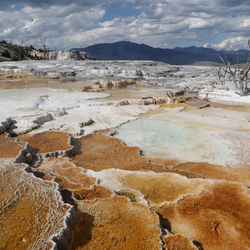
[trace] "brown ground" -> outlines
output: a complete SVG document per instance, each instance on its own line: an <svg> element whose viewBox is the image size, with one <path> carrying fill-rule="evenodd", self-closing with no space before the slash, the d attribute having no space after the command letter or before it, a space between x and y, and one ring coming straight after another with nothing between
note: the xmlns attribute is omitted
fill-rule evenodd
<svg viewBox="0 0 250 250"><path fill-rule="evenodd" d="M198 196L192 196L192 195L181 200L176 204L165 205L152 208L155 210L164 218L168 219L171 225L171 231L174 233L181 234L196 241L201 243L204 249L246 249L250 248L250 202L246 187L239 184L225 183L221 183L219 184L215 184Z"/></svg>
<svg viewBox="0 0 250 250"><path fill-rule="evenodd" d="M83 81L78 81L62 77L59 79L51 79L47 77L38 76L23 72L15 73L7 72L9 73L0 73L0 87L2 88L13 89L30 89L35 88L35 89L39 88L40 89L46 88L59 90L63 90L68 89L66 90L80 91L82 90L82 86L86 85L90 86L93 82L94 81L90 79L86 79Z"/></svg>
<svg viewBox="0 0 250 250"><path fill-rule="evenodd" d="M152 212L149 211L147 207L137 203L130 203L127 198L116 196L114 198L102 200L90 201L77 201L79 212L81 218L75 230L71 247L71 249L113 249L126 250L130 249L139 250L143 249L154 250L158 250L160 241L159 238L160 234L160 230L158 226L158 216Z"/></svg>
<svg viewBox="0 0 250 250"><path fill-rule="evenodd" d="M34 248L41 246L48 249L48 240L50 235L62 227L62 219L68 207L60 203L54 182L47 182L43 180L55 180L60 186L61 190L71 190L76 198L68 201L75 206L77 223L73 230L73 240L70 249L158 249L160 231L158 227L159 217L139 202L148 203L151 209L161 215L161 224L172 233L164 236L165 249L177 250L186 249L195 250L192 240L205 249L245 249L250 248L250 201L246 186L250 180L249 166L242 168L228 168L221 166L204 163L181 163L157 159L149 160L141 155L138 147L125 147L120 140L99 134L83 136L79 141L79 155L71 158L46 159L36 168L32 169L33 173L43 179L34 178L31 174L24 173L21 168L7 167L0 169L4 178L0 178L0 210L0 223L5 226L1 233L6 237L0 239L0 249L25 249L28 245ZM8 138L0 134L0 158L15 158L27 142L40 153L52 152L70 149L69 135L61 132L44 132L39 134L19 136L18 143L12 138ZM98 184L97 180L83 172L83 168L98 171L109 169L105 180L105 172L100 178L113 185L112 181L120 183L116 196L114 191ZM42 232L48 232L42 236Z"/></svg>
<svg viewBox="0 0 250 250"><path fill-rule="evenodd" d="M44 160L40 166L34 170L40 171L44 173L45 173L45 175L44 179L51 179L51 177L55 177L58 178L62 177L67 178L67 181L73 185L73 184L80 185L84 187L90 187L90 186L95 184L96 180L97 179L87 176L89 175L84 174L82 169L77 167L66 159L64 158L60 158L58 159L52 159ZM62 187L66 188L65 186Z"/></svg>
<svg viewBox="0 0 250 250"><path fill-rule="evenodd" d="M165 244L165 249L168 250L197 250L197 249L190 240L180 235L171 235L169 236L165 236L163 240Z"/></svg>
<svg viewBox="0 0 250 250"><path fill-rule="evenodd" d="M70 138L68 134L62 132L52 131L47 131L45 132L44 132L32 135L23 135L18 137L20 141L27 142L33 148L38 150L37 154L38 153L44 154L45 153L59 151L71 149L70 140Z"/></svg>
<svg viewBox="0 0 250 250"><path fill-rule="evenodd" d="M22 88L22 89L26 87L26 89L29 85L33 86L38 85L42 82L44 83L48 83L49 79L48 78L44 78L27 73L23 73L19 72L21 73L0 73L0 86L3 88Z"/></svg>
<svg viewBox="0 0 250 250"><path fill-rule="evenodd" d="M170 173L174 173L179 175L184 176L188 178L204 178L204 177L198 174L188 171L176 169L167 169L166 172Z"/></svg>
<svg viewBox="0 0 250 250"><path fill-rule="evenodd" d="M92 200L102 198L102 199L107 198L111 198L113 194L114 193L110 190L102 186L98 185L94 185L93 187L89 188L83 188L80 190L75 191L73 192L77 195L78 199L85 200Z"/></svg>
<svg viewBox="0 0 250 250"><path fill-rule="evenodd" d="M165 249L174 250L195 250L192 240L205 249L228 249L233 250L250 249L250 202L246 185L250 180L250 165L243 168L231 168L203 163L181 163L165 160L154 160L150 162L143 156L139 155L139 149L135 147L126 147L118 139L110 138L100 135L89 135L80 139L82 153L72 158L72 162L68 162L67 158L60 159L46 160L37 168L32 170L36 176L42 176L44 180L37 178L23 171L24 165L5 165L0 159L0 249L49 249L53 245L48 239L63 227L63 219L68 210L69 206L63 204L55 183L46 180L56 180L62 190L69 189L76 195L75 203L77 223L73 230L73 239L70 249L159 249L160 240L159 217L145 206L138 203L142 198L141 191L149 204L161 217L161 224L171 232L164 236ZM13 139L0 134L0 158L15 158L24 147L26 141L40 153L52 152L70 149L69 138L67 134L59 132L45 132L34 135L28 135L17 137L22 142L17 142ZM0 74L0 86L8 88L29 88L44 87L61 88L61 82L42 78L23 73L17 74ZM96 179L84 173L82 168L91 169L97 171L113 168L125 170L142 171L143 173L133 172L124 172L109 178L112 184L113 177L124 186L115 195L113 191L98 184ZM213 103L212 107L248 112L250 111L250 105L231 106ZM185 106L185 104L172 104L173 107L180 106ZM78 86L89 86L88 82Z"/></svg>
<svg viewBox="0 0 250 250"><path fill-rule="evenodd" d="M127 197L132 202L139 202L143 199L144 199L143 195L139 192L135 190L126 188L124 189L122 189L118 191L117 192L118 195Z"/></svg>
<svg viewBox="0 0 250 250"><path fill-rule="evenodd" d="M138 194L132 191L137 190L143 194L145 198L162 217L170 222L172 232L175 234L168 238L166 236L164 239L166 249L195 249L192 243L192 240L196 241L197 247L200 243L204 249L244 249L244 247L250 247L249 243L250 221L249 197L246 192L246 187L242 188L241 184L234 184L227 182L223 184L217 184L206 179L220 179L228 181L249 182L249 171L246 169L226 168L221 166L204 163L187 163L179 164L175 162L156 160L152 160L153 163L148 162L146 158L138 154L139 152L138 148L125 147L119 140L98 135L92 135L81 138L81 150L83 153L73 158L73 162L77 165L87 169L92 169L96 171L113 168L125 170L144 171L141 173L136 172L132 174L124 172L115 173L109 176L111 183L113 178L119 181L123 188L118 193L119 195L126 196L133 202L139 201ZM145 173L145 170L151 170L159 173ZM94 240L93 238L89 241L92 245ZM167 173L163 173L165 168Z"/></svg>
<svg viewBox="0 0 250 250"><path fill-rule="evenodd" d="M206 184L206 181L197 179L188 179L179 175L166 173L140 173L136 172L132 174L124 171L114 171L113 174L109 175L108 178L113 175L113 179L120 182L123 188L127 188L139 191L143 194L146 200L151 204L155 204L168 201L168 202L172 202L181 198L186 195L194 194L198 194L202 191Z"/></svg>
<svg viewBox="0 0 250 250"><path fill-rule="evenodd" d="M1 226L0 249L20 250L27 249L46 249L49 243L49 239L53 234L58 233L64 226L64 218L70 208L69 206L62 203L60 195L56 191L55 183L42 181L31 174L25 173L23 165L3 165L3 162L0 162L1 166L0 171L1 178L0 179L0 224Z"/></svg>
<svg viewBox="0 0 250 250"><path fill-rule="evenodd" d="M64 158L59 159L55 160L52 159L43 161L41 165L33 171L38 171L45 174L42 179L48 180L52 180L56 179L56 180L60 185L61 189L66 189L70 190L75 194L78 199L87 199L89 200L97 198L110 198L113 193L112 191L104 187L94 184L96 183L96 179L85 174L84 175L82 168L75 167L75 165Z"/></svg>
<svg viewBox="0 0 250 250"><path fill-rule="evenodd" d="M211 107L220 108L227 110L230 110L242 112L250 112L250 105L248 104L242 104L242 103L238 105L233 105L218 103L211 103Z"/></svg>
<svg viewBox="0 0 250 250"><path fill-rule="evenodd" d="M139 154L139 148L135 147L127 147L119 140L115 138L110 138L103 135L97 134L84 136L80 139L81 145L81 149L82 153L76 156L71 159L76 165L80 167L97 171L113 168L128 170L153 171L158 172L164 172L165 168L161 166L157 166L156 164L149 163L147 159Z"/></svg>
<svg viewBox="0 0 250 250"><path fill-rule="evenodd" d="M177 164L179 165L174 166L172 170L176 171L185 175L189 178L190 176L194 175L193 178L196 175L204 178L213 179L219 179L231 181L244 182L250 182L250 167L242 168L228 168L218 165L214 165L207 163L186 162L188 163Z"/></svg>
<svg viewBox="0 0 250 250"><path fill-rule="evenodd" d="M16 158L21 150L25 147L25 143L16 142L16 138L10 138L6 137L6 134L0 134L0 158Z"/></svg>
<svg viewBox="0 0 250 250"><path fill-rule="evenodd" d="M165 166L167 168L171 168L176 165L180 163L178 160L171 160L161 159L153 158L149 158L149 159L151 162L156 164L157 165Z"/></svg>

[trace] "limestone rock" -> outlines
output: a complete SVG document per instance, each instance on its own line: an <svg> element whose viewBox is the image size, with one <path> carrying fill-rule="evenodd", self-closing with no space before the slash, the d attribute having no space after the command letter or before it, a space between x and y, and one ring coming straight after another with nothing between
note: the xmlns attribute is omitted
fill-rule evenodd
<svg viewBox="0 0 250 250"><path fill-rule="evenodd" d="M57 51L52 51L48 52L48 53L47 59L50 60L69 61L85 60L89 60L92 59L88 53L79 51L80 50L55 50Z"/></svg>
<svg viewBox="0 0 250 250"><path fill-rule="evenodd" d="M14 121L10 118L8 118L6 119L0 123L0 134L2 134L8 130L13 123Z"/></svg>

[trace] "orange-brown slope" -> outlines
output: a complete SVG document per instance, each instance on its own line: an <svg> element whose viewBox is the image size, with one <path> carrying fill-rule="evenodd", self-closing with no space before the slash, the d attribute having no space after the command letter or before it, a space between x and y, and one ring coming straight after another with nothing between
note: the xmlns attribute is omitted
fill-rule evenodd
<svg viewBox="0 0 250 250"><path fill-rule="evenodd" d="M24 171L25 166L20 164L18 165L3 165L3 162L0 162L1 166L0 171L1 178L0 179L0 224L1 226L0 249L46 249L51 244L50 239L54 234L58 234L65 226L64 220L71 208L63 203L60 195L57 191L57 187L55 183L43 181Z"/></svg>
<svg viewBox="0 0 250 250"><path fill-rule="evenodd" d="M187 175L187 177L189 177L188 175L193 176L197 175L197 176L206 178L211 179L219 179L231 181L244 182L250 182L250 166L243 168L228 168L223 166L210 164L208 163L192 162L188 162L186 163L178 164L171 169L170 171L175 171L178 173Z"/></svg>
<svg viewBox="0 0 250 250"><path fill-rule="evenodd" d="M43 154L45 153L59 151L63 151L71 149L72 147L70 144L70 136L67 134L63 132L53 131L48 131L44 132L32 135L23 135L18 137L21 141L26 142L33 148L38 150L37 154L38 153Z"/></svg>
<svg viewBox="0 0 250 250"><path fill-rule="evenodd" d="M170 222L172 233L181 234L198 242L201 243L204 249L246 249L250 248L250 200L245 186L239 184L225 183L221 183L219 184L215 184L198 196L190 196L182 199L176 204L167 204L157 207L156 205L153 209L159 213L162 217Z"/></svg>
<svg viewBox="0 0 250 250"><path fill-rule="evenodd" d="M166 173L158 174L153 173L149 174L138 173L132 174L124 174L120 173L118 179L122 184L125 188L129 188L140 191L144 196L147 201L151 204L155 204L167 201L172 202L181 198L186 195L195 194L200 193L203 189L205 184L204 181L196 180L190 180L184 177L174 174L164 174Z"/></svg>
<svg viewBox="0 0 250 250"><path fill-rule="evenodd" d="M16 141L16 139L7 137L6 134L0 134L0 158L16 158L21 150L25 147L25 143L21 143Z"/></svg>
<svg viewBox="0 0 250 250"><path fill-rule="evenodd" d="M33 75L33 74L21 72L10 72L6 73L0 73L0 84L2 88L25 89L24 88L34 87L38 86L39 88L41 85L45 85L49 83L49 79Z"/></svg>
<svg viewBox="0 0 250 250"><path fill-rule="evenodd" d="M87 175L83 173L83 169L75 166L75 165L64 158L58 159L52 159L44 160L39 167L33 169L34 173L40 172L43 176L43 179L48 180L56 180L60 185L61 189L66 189L72 191L76 195L78 199L86 199L105 198L109 198L113 193L112 191L104 187L94 184L96 183L96 179Z"/></svg>
<svg viewBox="0 0 250 250"><path fill-rule="evenodd" d="M175 202L185 196L192 194L198 194L202 192L206 185L209 185L209 181L201 179L189 179L180 175L169 173L142 172L134 171L126 171L118 169L109 169L101 172L100 177L100 184L116 190L117 192L122 193L125 191L125 195L130 196L135 200L135 194L128 192L130 190L135 191L140 194L142 194L150 205L154 204L158 204L166 202Z"/></svg>
<svg viewBox="0 0 250 250"><path fill-rule="evenodd" d="M73 239L71 249L114 249L125 250L129 249L140 250L138 249L158 250L159 248L160 241L159 237L161 232L158 226L158 216L154 213L149 211L146 206L136 203L129 202L128 198L116 196L114 198L102 200L90 201L77 201L78 208L81 215L81 219L73 235Z"/></svg>
<svg viewBox="0 0 250 250"><path fill-rule="evenodd" d="M166 250L197 250L197 249L190 240L180 235L172 235L168 236L168 235L163 238L163 243L164 241L165 246L164 246Z"/></svg>
<svg viewBox="0 0 250 250"><path fill-rule="evenodd" d="M135 147L126 147L120 140L113 138L107 137L103 135L97 134L92 135L88 135L81 138L81 149L82 153L72 158L72 160L77 166L92 170L99 171L105 169L114 168L128 170L152 171L159 172L163 172L165 171L164 167L149 163L144 156L139 155L139 148Z"/></svg>

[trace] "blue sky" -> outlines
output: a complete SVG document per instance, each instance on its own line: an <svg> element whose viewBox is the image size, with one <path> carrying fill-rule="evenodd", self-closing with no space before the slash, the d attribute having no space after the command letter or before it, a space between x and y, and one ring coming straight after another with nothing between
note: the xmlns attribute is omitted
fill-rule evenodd
<svg viewBox="0 0 250 250"><path fill-rule="evenodd" d="M250 37L250 0L163 0L130 0L126 1L104 0L45 0L41 1L33 0L9 0L1 3L0 18L0 39L12 40L14 42L25 44L31 44L36 47L40 47L40 39L45 39L50 48L65 49L75 47L85 47L93 44L105 42L114 42L124 40L140 43L144 43L154 47L171 48L179 46L184 47L193 45L197 46L212 47L216 49L229 49L246 48L247 39Z"/></svg>
<svg viewBox="0 0 250 250"><path fill-rule="evenodd" d="M129 17L138 16L141 12L142 8L135 8L133 4L131 3L114 2L112 3L106 4L103 6L106 12L105 13L103 17L100 21L104 21L111 20L114 18L123 17ZM144 7L146 6L145 4Z"/></svg>

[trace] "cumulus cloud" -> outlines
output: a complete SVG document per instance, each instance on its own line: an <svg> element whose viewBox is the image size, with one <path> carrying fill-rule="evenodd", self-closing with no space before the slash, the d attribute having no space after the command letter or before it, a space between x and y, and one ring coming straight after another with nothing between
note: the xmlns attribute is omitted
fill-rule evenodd
<svg viewBox="0 0 250 250"><path fill-rule="evenodd" d="M167 46L171 47L209 44L213 47L218 49L231 48L241 48L245 46L243 41L250 37L250 0L206 0L202 1L198 0L129 0L125 2L118 0L48 0L41 1L32 0L10 0L4 2L1 7L0 16L0 39L6 39L16 41L27 41L35 46L39 46L40 37L47 40L51 48L60 48L83 47L96 43L103 42L113 42L121 40L129 40L140 43L145 43L157 47L163 47ZM120 4L125 13L122 18L115 16L109 8L113 3ZM136 11L131 11L128 6L130 3Z"/></svg>
<svg viewBox="0 0 250 250"><path fill-rule="evenodd" d="M70 45L69 42L71 37L84 31L94 29L96 26L96 21L103 17L105 10L100 7L95 7L87 9L81 8L74 4L66 6L51 6L45 10L44 8L25 7L18 11L6 12L0 11L1 20L0 31L0 38L7 38L13 41L25 41L34 45L39 46L40 38L45 38L48 42L50 47L66 47Z"/></svg>
<svg viewBox="0 0 250 250"><path fill-rule="evenodd" d="M225 49L234 50L238 50L240 48L245 48L245 50L248 46L248 40L247 38L242 36L237 36L239 37L235 37L229 38L217 44L204 44L203 46L207 48L209 47L212 48L220 50Z"/></svg>
<svg viewBox="0 0 250 250"><path fill-rule="evenodd" d="M41 0L43 1L35 0L9 0L2 3L1 2L2 8L12 8L19 5L28 6L35 8L46 8L49 6L66 6L74 4L80 7L84 7L89 8L87 7L92 7L103 4L103 2L107 3L110 2L114 2L114 0L104 0L106 1L98 0Z"/></svg>

